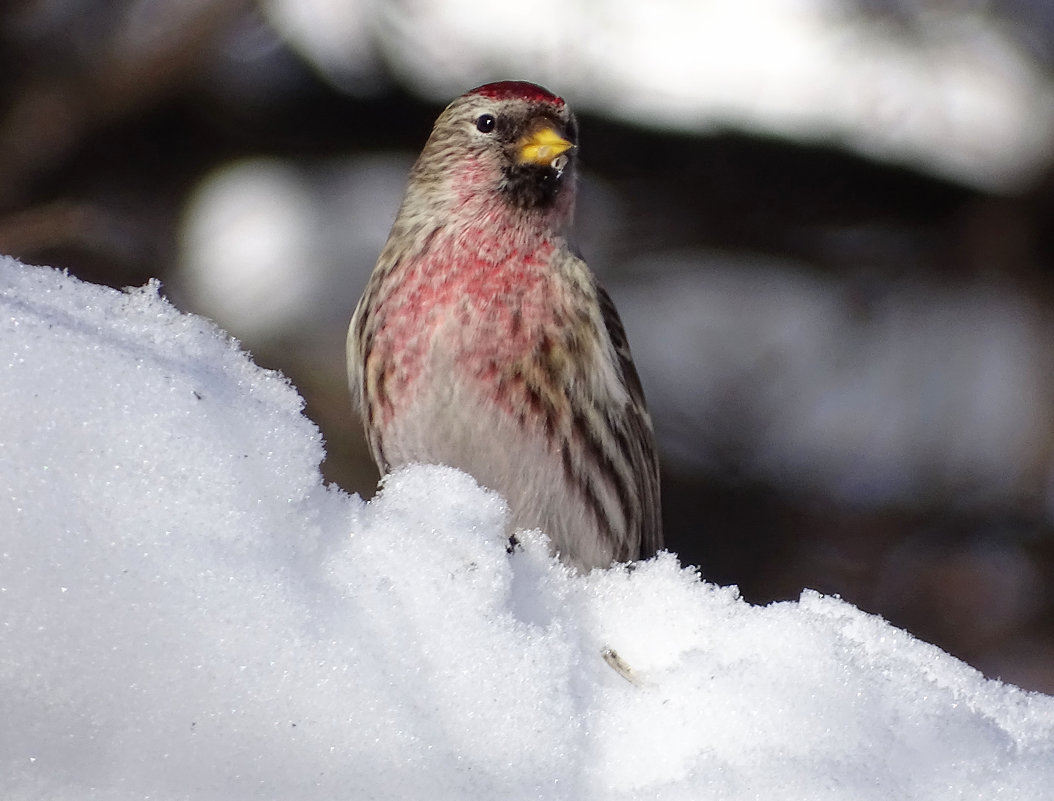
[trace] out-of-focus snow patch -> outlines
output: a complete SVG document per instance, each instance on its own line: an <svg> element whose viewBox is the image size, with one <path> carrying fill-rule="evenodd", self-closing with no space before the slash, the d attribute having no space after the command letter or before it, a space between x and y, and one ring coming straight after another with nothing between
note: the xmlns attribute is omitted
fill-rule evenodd
<svg viewBox="0 0 1054 801"><path fill-rule="evenodd" d="M356 92L376 82L380 64L372 33L375 4L364 0L314 0L310 2L287 2L283 0L265 0L260 7L273 27L288 40L297 44L299 52L325 77L335 85L349 91Z"/></svg>
<svg viewBox="0 0 1054 801"><path fill-rule="evenodd" d="M0 259L0 627L0 776L8 799L236 799L265 798L742 799L754 798L881 799L1042 798L1054 784L1054 699L993 682L931 646L835 599L806 593L800 602L751 607L733 589L709 586L668 553L634 567L575 575L550 558L541 533L521 532L521 548L507 554L504 501L452 468L418 466L391 475L370 504L321 484L319 432L300 412L300 398L281 376L259 369L212 323L174 310L152 287L122 293ZM633 672L633 684L611 669L601 654L614 649Z"/></svg>
<svg viewBox="0 0 1054 801"><path fill-rule="evenodd" d="M438 100L447 100L484 81L515 76L535 80L566 96L577 107L650 125L697 131L727 125L811 141L835 141L876 158L902 163L988 189L1012 190L1032 180L1054 153L1054 88L1038 62L996 17L954 4L932 2L869 13L855 4L815 0L752 0L738 3L686 0L585 2L479 3L475 0L448 0L364 9L356 0L271 0L272 20L286 39L336 80L361 68L365 38L372 35L387 64L408 84ZM351 25L329 25L337 8L356 22Z"/></svg>
<svg viewBox="0 0 1054 801"><path fill-rule="evenodd" d="M293 166L277 161L255 161L226 167L209 177L190 200L183 225L181 271L192 305L245 336L261 335L284 329L291 322L311 314L320 274L314 246L318 218L307 183Z"/></svg>
<svg viewBox="0 0 1054 801"><path fill-rule="evenodd" d="M697 468L722 469L737 459L736 468L780 486L824 492L844 501L863 504L918 503L937 494L967 505L1031 501L1043 497L1049 465L1054 399L1054 365L1049 346L1054 326L1038 304L1008 287L977 285L938 287L909 282L876 298L856 297L850 288L788 264L704 254L665 255L638 266L649 272L662 263L663 281L619 288L618 297L666 456Z"/></svg>
<svg viewBox="0 0 1054 801"><path fill-rule="evenodd" d="M181 247L175 289L188 306L220 322L226 328L245 340L260 340L330 329L330 324L346 325L394 219L411 164L406 156L358 157L307 168L271 159L253 159L226 166L207 176L189 201L180 232Z"/></svg>

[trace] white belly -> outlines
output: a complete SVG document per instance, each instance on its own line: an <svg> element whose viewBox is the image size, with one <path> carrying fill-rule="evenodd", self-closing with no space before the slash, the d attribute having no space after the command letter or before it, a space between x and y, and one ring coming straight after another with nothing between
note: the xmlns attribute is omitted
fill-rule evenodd
<svg viewBox="0 0 1054 801"><path fill-rule="evenodd" d="M382 434L384 456L392 467L415 462L446 464L466 471L482 485L499 492L510 505L510 534L519 529L540 529L550 537L551 547L569 564L583 570L610 564L615 553L600 533L592 511L568 484L558 442L547 439L541 425L520 424L517 418L493 401L484 401L485 388L452 381L452 372L446 365L434 364L416 381L409 403L390 419Z"/></svg>

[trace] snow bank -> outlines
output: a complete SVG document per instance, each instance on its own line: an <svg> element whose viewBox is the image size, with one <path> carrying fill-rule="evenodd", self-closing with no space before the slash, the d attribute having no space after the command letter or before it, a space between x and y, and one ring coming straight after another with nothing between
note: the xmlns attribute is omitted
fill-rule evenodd
<svg viewBox="0 0 1054 801"><path fill-rule="evenodd" d="M4 799L662 798L667 799L1038 799L1054 797L1054 699L990 681L951 657L839 601L806 592L801 601L760 608L743 603L732 588L715 588L665 554L638 567L573 576L548 558L541 535L523 535L523 549L507 555L502 534L504 502L446 467L420 467L393 475L370 504L323 485L317 468L324 451L317 430L301 413L301 399L281 376L260 369L210 322L175 311L152 286L123 293L81 283L56 271L0 260L0 785ZM625 679L601 655L613 648L633 672Z"/></svg>

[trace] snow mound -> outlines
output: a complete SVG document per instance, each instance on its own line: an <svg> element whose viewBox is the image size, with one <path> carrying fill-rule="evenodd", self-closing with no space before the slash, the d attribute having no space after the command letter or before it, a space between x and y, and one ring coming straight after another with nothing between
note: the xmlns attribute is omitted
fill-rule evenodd
<svg viewBox="0 0 1054 801"><path fill-rule="evenodd" d="M85 284L61 273L2 259L0 263L0 715L0 773L5 799L95 799L586 798L1041 799L1054 795L1054 699L984 679L963 663L837 600L806 592L800 601L755 608L664 554L643 564L576 576L549 558L542 534L526 532L512 555L506 551L504 501L454 469L422 466L392 474L369 504L321 483L322 441L294 389L280 375L260 369L219 328L169 306L154 284L124 293ZM603 655L613 649L626 667L622 676Z"/></svg>

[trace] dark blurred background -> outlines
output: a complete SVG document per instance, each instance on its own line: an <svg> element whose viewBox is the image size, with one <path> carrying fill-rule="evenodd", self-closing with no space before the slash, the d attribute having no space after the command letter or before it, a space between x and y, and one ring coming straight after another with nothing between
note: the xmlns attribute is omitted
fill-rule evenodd
<svg viewBox="0 0 1054 801"><path fill-rule="evenodd" d="M508 76L534 80L565 96L580 113L583 167L578 242L621 308L652 408L664 461L664 505L669 547L711 581L737 585L752 603L795 598L804 587L840 595L1010 683L1054 693L1054 354L1054 179L1054 4L1040 0L988 2L865 0L623 3L567 0L518 15L511 4L323 0L8 0L0 14L0 252L119 288L159 276L176 306L211 317L251 350L257 362L290 376L327 441L324 475L349 491L371 495L377 479L348 402L343 355L345 326L394 215L408 169L444 103L474 85Z"/></svg>

